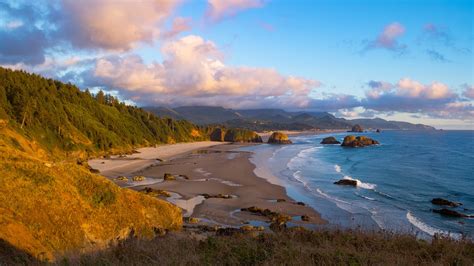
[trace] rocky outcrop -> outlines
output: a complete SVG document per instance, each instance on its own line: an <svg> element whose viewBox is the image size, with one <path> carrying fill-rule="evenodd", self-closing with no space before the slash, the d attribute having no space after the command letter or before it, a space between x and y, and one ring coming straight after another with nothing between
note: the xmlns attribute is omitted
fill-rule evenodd
<svg viewBox="0 0 474 266"><path fill-rule="evenodd" d="M437 209L431 210L435 213L438 213L444 216L452 217L463 218L470 218L474 217L474 215L468 215L461 213L460 213L456 211L444 208L442 209Z"/></svg>
<svg viewBox="0 0 474 266"><path fill-rule="evenodd" d="M381 130L380 129L376 129L376 133L381 133Z"/></svg>
<svg viewBox="0 0 474 266"><path fill-rule="evenodd" d="M379 142L365 136L356 136L358 137L351 135L345 137L343 142L341 145L341 146L348 147L362 147L379 144Z"/></svg>
<svg viewBox="0 0 474 266"><path fill-rule="evenodd" d="M253 214L263 216L271 220L269 222L281 224L286 224L286 222L291 221L292 217L288 215L272 211L269 209L263 209L253 206L252 207L246 208L242 208L241 211L249 212Z"/></svg>
<svg viewBox="0 0 474 266"><path fill-rule="evenodd" d="M285 134L281 132L275 132L274 131L268 140L268 143L271 144L292 144L292 142L293 141L289 140L288 135Z"/></svg>
<svg viewBox="0 0 474 266"><path fill-rule="evenodd" d="M221 128L217 128L213 130L210 135L210 140L213 141L218 141L223 142L224 140L225 135L225 131Z"/></svg>
<svg viewBox="0 0 474 266"><path fill-rule="evenodd" d="M452 207L457 207L462 205L463 204L458 202L454 202L441 198L435 198L431 200L431 203L435 205L447 206Z"/></svg>
<svg viewBox="0 0 474 266"><path fill-rule="evenodd" d="M169 173L165 173L163 178L165 182L166 181L176 180L176 177L173 175Z"/></svg>
<svg viewBox="0 0 474 266"><path fill-rule="evenodd" d="M332 137L327 137L322 140L320 144L341 144L341 142L339 142L336 138L331 136Z"/></svg>
<svg viewBox="0 0 474 266"><path fill-rule="evenodd" d="M151 187L145 187L144 189L140 191L140 192L153 197L163 196L164 197L171 197L171 194L168 192L163 190L150 188Z"/></svg>
<svg viewBox="0 0 474 266"><path fill-rule="evenodd" d="M227 130L224 137L224 141L229 142L234 142L253 143L261 143L263 142L261 137L254 131L243 129L231 129Z"/></svg>
<svg viewBox="0 0 474 266"><path fill-rule="evenodd" d="M362 127L359 125L357 124L353 126L350 132L362 132L364 131Z"/></svg>
<svg viewBox="0 0 474 266"><path fill-rule="evenodd" d="M357 186L357 182L356 180L346 179L341 179L341 180L334 182L334 184L341 185L353 186L355 187Z"/></svg>
<svg viewBox="0 0 474 266"><path fill-rule="evenodd" d="M132 181L138 182L143 181L146 179L144 176L134 176L132 179Z"/></svg>
<svg viewBox="0 0 474 266"><path fill-rule="evenodd" d="M235 197L233 195L225 194L217 194L213 195L205 193L200 195L202 196L206 199L214 198L227 199L231 199Z"/></svg>

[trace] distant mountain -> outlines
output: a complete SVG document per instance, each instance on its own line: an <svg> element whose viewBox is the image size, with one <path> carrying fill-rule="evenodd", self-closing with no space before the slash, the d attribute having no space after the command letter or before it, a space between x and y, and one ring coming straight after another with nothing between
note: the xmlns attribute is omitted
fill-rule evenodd
<svg viewBox="0 0 474 266"><path fill-rule="evenodd" d="M406 122L396 121L389 121L378 118L374 119L360 119L346 120L352 123L361 125L365 129L380 129L403 130L433 130L436 128L421 124L414 124Z"/></svg>
<svg viewBox="0 0 474 266"><path fill-rule="evenodd" d="M185 119L200 125L211 125L219 124L230 127L237 128L244 128L258 131L281 130L299 130L322 129L350 129L354 124L359 124L365 129L414 130L433 130L433 127L420 124L412 124L407 122L389 121L380 118L370 119L356 119L350 120L342 118L338 118L327 112L306 112L302 111L294 112L287 111L280 109L248 109L240 110L228 109L221 107L197 106L184 106L175 108L150 107L143 108L157 115L177 119Z"/></svg>

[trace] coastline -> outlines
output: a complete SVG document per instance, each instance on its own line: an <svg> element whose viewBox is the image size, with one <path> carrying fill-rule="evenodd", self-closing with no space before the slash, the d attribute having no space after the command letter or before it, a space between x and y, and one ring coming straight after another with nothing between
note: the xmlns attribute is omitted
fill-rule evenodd
<svg viewBox="0 0 474 266"><path fill-rule="evenodd" d="M289 197L285 187L278 183L270 181L272 177L262 172L258 172L257 167L251 160L252 153L241 149L259 144L236 144L217 142L195 142L138 149L139 153L123 157L113 157L109 159L94 159L89 162L90 166L99 171L118 185L139 191L149 188L156 190L163 190L171 194L171 197L159 196L159 198L169 201L183 209L183 216L196 218L200 221L196 225L203 225L233 227L239 227L245 225L262 226L266 227L270 225L268 217L241 210L243 208L255 207L292 217L287 226L303 226L309 228L313 228L327 223L316 210L306 204L300 203ZM175 176L177 180L163 181L164 173L170 173ZM132 176L144 176L146 180L135 182L131 180ZM128 181L117 180L118 175L128 177ZM226 195L227 199L221 196Z"/></svg>

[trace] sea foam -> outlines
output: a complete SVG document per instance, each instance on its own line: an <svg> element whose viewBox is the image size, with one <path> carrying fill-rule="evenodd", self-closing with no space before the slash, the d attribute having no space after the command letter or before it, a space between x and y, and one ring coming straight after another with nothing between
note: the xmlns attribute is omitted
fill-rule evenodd
<svg viewBox="0 0 474 266"><path fill-rule="evenodd" d="M351 180L355 180L357 183L357 187L363 188L365 189L372 190L376 188L376 185L374 184L369 183L365 183L357 179L355 179L347 175L342 178L344 179Z"/></svg>
<svg viewBox="0 0 474 266"><path fill-rule="evenodd" d="M406 215L407 220L414 226L420 230L426 233L431 236L434 236L435 234L439 234L452 237L452 238L459 239L463 236L462 235L458 233L452 233L435 228L424 223L416 217L409 211L408 211Z"/></svg>

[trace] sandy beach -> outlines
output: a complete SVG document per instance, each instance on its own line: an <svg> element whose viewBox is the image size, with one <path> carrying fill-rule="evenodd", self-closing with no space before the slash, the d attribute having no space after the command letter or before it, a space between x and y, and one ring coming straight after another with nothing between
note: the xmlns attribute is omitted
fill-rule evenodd
<svg viewBox="0 0 474 266"><path fill-rule="evenodd" d="M247 144L235 144L216 142L195 142L159 146L155 148L143 148L138 150L139 153L124 157L113 157L109 159L96 159L89 161L89 165L96 169L122 187L127 187L141 192L145 187L168 192L170 197L160 195L160 198L170 201L183 209L183 216L198 218L199 224L229 226L240 226L246 224L267 226L268 217L240 210L244 208L255 207L291 216L292 220L289 225L302 225L308 227L326 223L314 209L297 202L287 196L285 188L268 182L272 177L265 176L265 179L256 175L254 171L256 167L249 160L252 153L237 150ZM164 181L164 173L172 174L177 179ZM143 181L132 181L133 176L145 176ZM118 176L128 177L128 181L118 180ZM300 216L307 216L308 220L303 222Z"/></svg>

